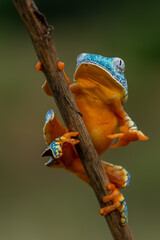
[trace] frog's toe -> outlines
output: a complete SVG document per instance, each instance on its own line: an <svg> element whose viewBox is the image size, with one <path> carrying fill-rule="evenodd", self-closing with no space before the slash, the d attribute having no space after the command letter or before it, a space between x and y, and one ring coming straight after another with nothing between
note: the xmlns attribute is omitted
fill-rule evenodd
<svg viewBox="0 0 160 240"><path fill-rule="evenodd" d="M80 133L78 132L67 132L69 133L65 133L62 138L61 141L67 142L73 145L75 145L79 143L80 141L77 139L71 137L75 137Z"/></svg>
<svg viewBox="0 0 160 240"><path fill-rule="evenodd" d="M113 165L113 168L111 174L112 172L113 177L111 175L110 181L116 185L116 187L120 188L124 188L128 186L130 182L130 178L131 178L129 173L126 169L121 166L117 165ZM113 179L113 182L112 180Z"/></svg>
<svg viewBox="0 0 160 240"><path fill-rule="evenodd" d="M116 142L115 144L110 146L112 148L116 148L120 146L127 146L129 144L130 140L126 134L127 133L117 133L119 134L108 135L107 137L114 140L114 139L118 138L117 144Z"/></svg>
<svg viewBox="0 0 160 240"><path fill-rule="evenodd" d="M142 133L142 132L138 130L137 132L136 130L137 135L139 140L144 141L148 140L149 138Z"/></svg>
<svg viewBox="0 0 160 240"><path fill-rule="evenodd" d="M107 187L111 192L110 194L104 197L103 197L102 201L105 203L109 203L107 202L112 201L113 204L100 209L99 213L103 216L105 216L109 214L111 212L115 210L118 210L120 214L121 218L121 221L122 225L126 224L128 220L127 213L127 205L125 200L123 196L115 186L114 184L108 184Z"/></svg>
<svg viewBox="0 0 160 240"><path fill-rule="evenodd" d="M148 138L148 137L144 135L141 131L130 131L126 132L120 133L109 135L107 137L113 140L117 138L118 138L118 140L116 144L112 145L111 144L111 148L117 148L119 146L127 146L130 142L140 140L144 141L149 139Z"/></svg>
<svg viewBox="0 0 160 240"><path fill-rule="evenodd" d="M68 84L70 84L70 81L66 74L65 75L64 68L64 63L60 61L59 62L58 60L57 65L59 71L63 71L65 77Z"/></svg>
<svg viewBox="0 0 160 240"><path fill-rule="evenodd" d="M110 148L114 149L120 146L126 146L130 143L128 142L123 143L125 142L122 143L122 141L119 141L115 144L110 146Z"/></svg>
<svg viewBox="0 0 160 240"><path fill-rule="evenodd" d="M128 186L130 184L130 180L131 178L129 173L126 169L122 168L121 173L123 173L123 177L122 177L124 181L124 185L122 187L124 188Z"/></svg>

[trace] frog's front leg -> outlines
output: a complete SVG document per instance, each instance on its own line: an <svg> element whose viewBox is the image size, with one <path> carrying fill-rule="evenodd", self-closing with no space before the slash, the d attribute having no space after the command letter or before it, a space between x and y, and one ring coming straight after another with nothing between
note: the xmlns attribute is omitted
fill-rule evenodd
<svg viewBox="0 0 160 240"><path fill-rule="evenodd" d="M115 186L115 185L111 183L107 185L107 189L112 192L110 194L104 197L103 197L102 201L105 203L112 201L112 205L101 208L99 212L102 216L106 216L107 215L111 212L115 210L118 210L120 214L121 218L121 221L122 225L126 224L128 220L127 211L127 205L125 200L123 196L120 192Z"/></svg>
<svg viewBox="0 0 160 240"><path fill-rule="evenodd" d="M113 140L117 138L118 138L118 142L116 144L112 145L111 144L111 148L117 148L119 146L127 146L130 142L139 140L144 141L148 140L148 137L144 135L141 131L138 130L132 131L128 128L130 127L125 126L121 126L120 129L120 133L113 134L107 135L107 137Z"/></svg>
<svg viewBox="0 0 160 240"><path fill-rule="evenodd" d="M120 133L113 134L107 135L107 137L113 140L117 138L118 138L118 142L115 144L111 146L111 148L115 148L119 146L124 146L128 145L131 141L135 141L139 140L144 141L148 140L148 137L144 135L141 131L138 130L136 125L124 110L121 104L117 102L115 105L116 106L114 110L119 122L119 124L121 125L120 129L119 127Z"/></svg>

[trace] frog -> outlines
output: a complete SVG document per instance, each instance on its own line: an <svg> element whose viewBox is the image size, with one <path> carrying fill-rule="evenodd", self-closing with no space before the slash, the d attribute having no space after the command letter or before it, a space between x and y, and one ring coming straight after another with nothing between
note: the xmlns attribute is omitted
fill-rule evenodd
<svg viewBox="0 0 160 240"><path fill-rule="evenodd" d="M81 53L77 58L77 63L74 75L74 83L70 84L70 81L64 71L64 63L57 61L57 67L59 71L63 71L70 89L75 96L75 100L84 122L89 133L94 146L99 156L100 156L110 148L114 149L120 146L126 146L131 142L139 140L144 141L148 140L148 138L142 131L138 130L137 126L125 111L124 109L128 96L128 87L124 72L125 72L125 63L120 57L105 57L100 55L88 53ZM89 184L89 180L86 174L75 147L79 142L76 138L79 132L71 132L65 127L61 123L52 109L47 112L43 132L47 147L42 155L43 157L47 156L51 158L44 164L51 168L63 168L71 172L82 180ZM119 189L127 187L130 182L130 173L120 165L114 165L105 161L101 160L103 166L110 182L106 187L111 192L101 200L105 203L112 202L112 204L100 209L99 213L104 216L117 209L120 215L121 224L124 225L128 222L127 205L125 198ZM42 87L44 91L47 95L52 96L52 93L46 80ZM43 66L41 62L38 62L36 69L43 72Z"/></svg>

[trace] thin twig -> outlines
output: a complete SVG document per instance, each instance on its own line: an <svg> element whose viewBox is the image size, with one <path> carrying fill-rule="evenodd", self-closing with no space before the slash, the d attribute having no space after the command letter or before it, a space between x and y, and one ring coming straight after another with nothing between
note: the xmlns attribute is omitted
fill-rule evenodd
<svg viewBox="0 0 160 240"><path fill-rule="evenodd" d="M51 28L48 24L44 15L39 12L35 4L32 0L12 0L26 26L33 42L37 55L39 59L42 63L44 68L44 72L49 85L52 92L54 96L56 103L64 121L67 127L71 131L78 131L79 133L78 137L81 142L75 147L78 153L84 167L87 175L94 190L99 202L101 207L104 207L105 205L102 201L102 197L108 194L106 186L109 182L107 176L96 151L94 147L90 138L78 109L73 100L72 95L69 89L64 76L63 72L58 71L57 66L58 57L56 51L51 35ZM115 211L105 217L107 221L113 236L117 240L132 240L134 239L128 226L129 225L121 226L119 212Z"/></svg>

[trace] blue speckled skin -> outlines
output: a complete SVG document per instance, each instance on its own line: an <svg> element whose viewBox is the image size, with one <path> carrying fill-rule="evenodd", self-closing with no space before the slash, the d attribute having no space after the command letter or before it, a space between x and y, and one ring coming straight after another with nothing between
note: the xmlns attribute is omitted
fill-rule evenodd
<svg viewBox="0 0 160 240"><path fill-rule="evenodd" d="M130 175L128 171L126 171L127 173L127 181L125 183L125 187L127 187L130 183L131 176Z"/></svg>
<svg viewBox="0 0 160 240"><path fill-rule="evenodd" d="M60 158L63 154L62 149L61 139L64 137L59 137L57 138L52 142L51 143L45 150L42 155L42 157L45 156L51 156L51 158L44 164L47 166L51 166L55 164L56 163L56 159ZM47 115L49 113L48 111ZM50 118L49 120L51 120Z"/></svg>
<svg viewBox="0 0 160 240"><path fill-rule="evenodd" d="M48 148L47 147L45 151L51 150L52 152L53 157L56 159L62 156L62 153L61 140L62 137L59 137L57 138L50 144Z"/></svg>
<svg viewBox="0 0 160 240"><path fill-rule="evenodd" d="M125 199L121 200L123 201L120 201L121 206L123 206L122 210L120 211L121 217L121 221L122 225L125 225L128 221L128 217L127 204ZM125 198L123 196L122 194L122 198Z"/></svg>
<svg viewBox="0 0 160 240"><path fill-rule="evenodd" d="M116 58L117 60L117 57L110 58L101 56L102 55L98 55L86 53L81 53L77 58L77 63L76 70L77 70L79 66L83 63L90 64L98 66L106 71L112 76L114 80L120 84L125 90L128 96L128 88L127 81L124 74L124 71L117 71L117 69L114 65L113 63Z"/></svg>
<svg viewBox="0 0 160 240"><path fill-rule="evenodd" d="M54 109L53 111L52 109L48 111L45 117L45 124L46 124L54 118Z"/></svg>

